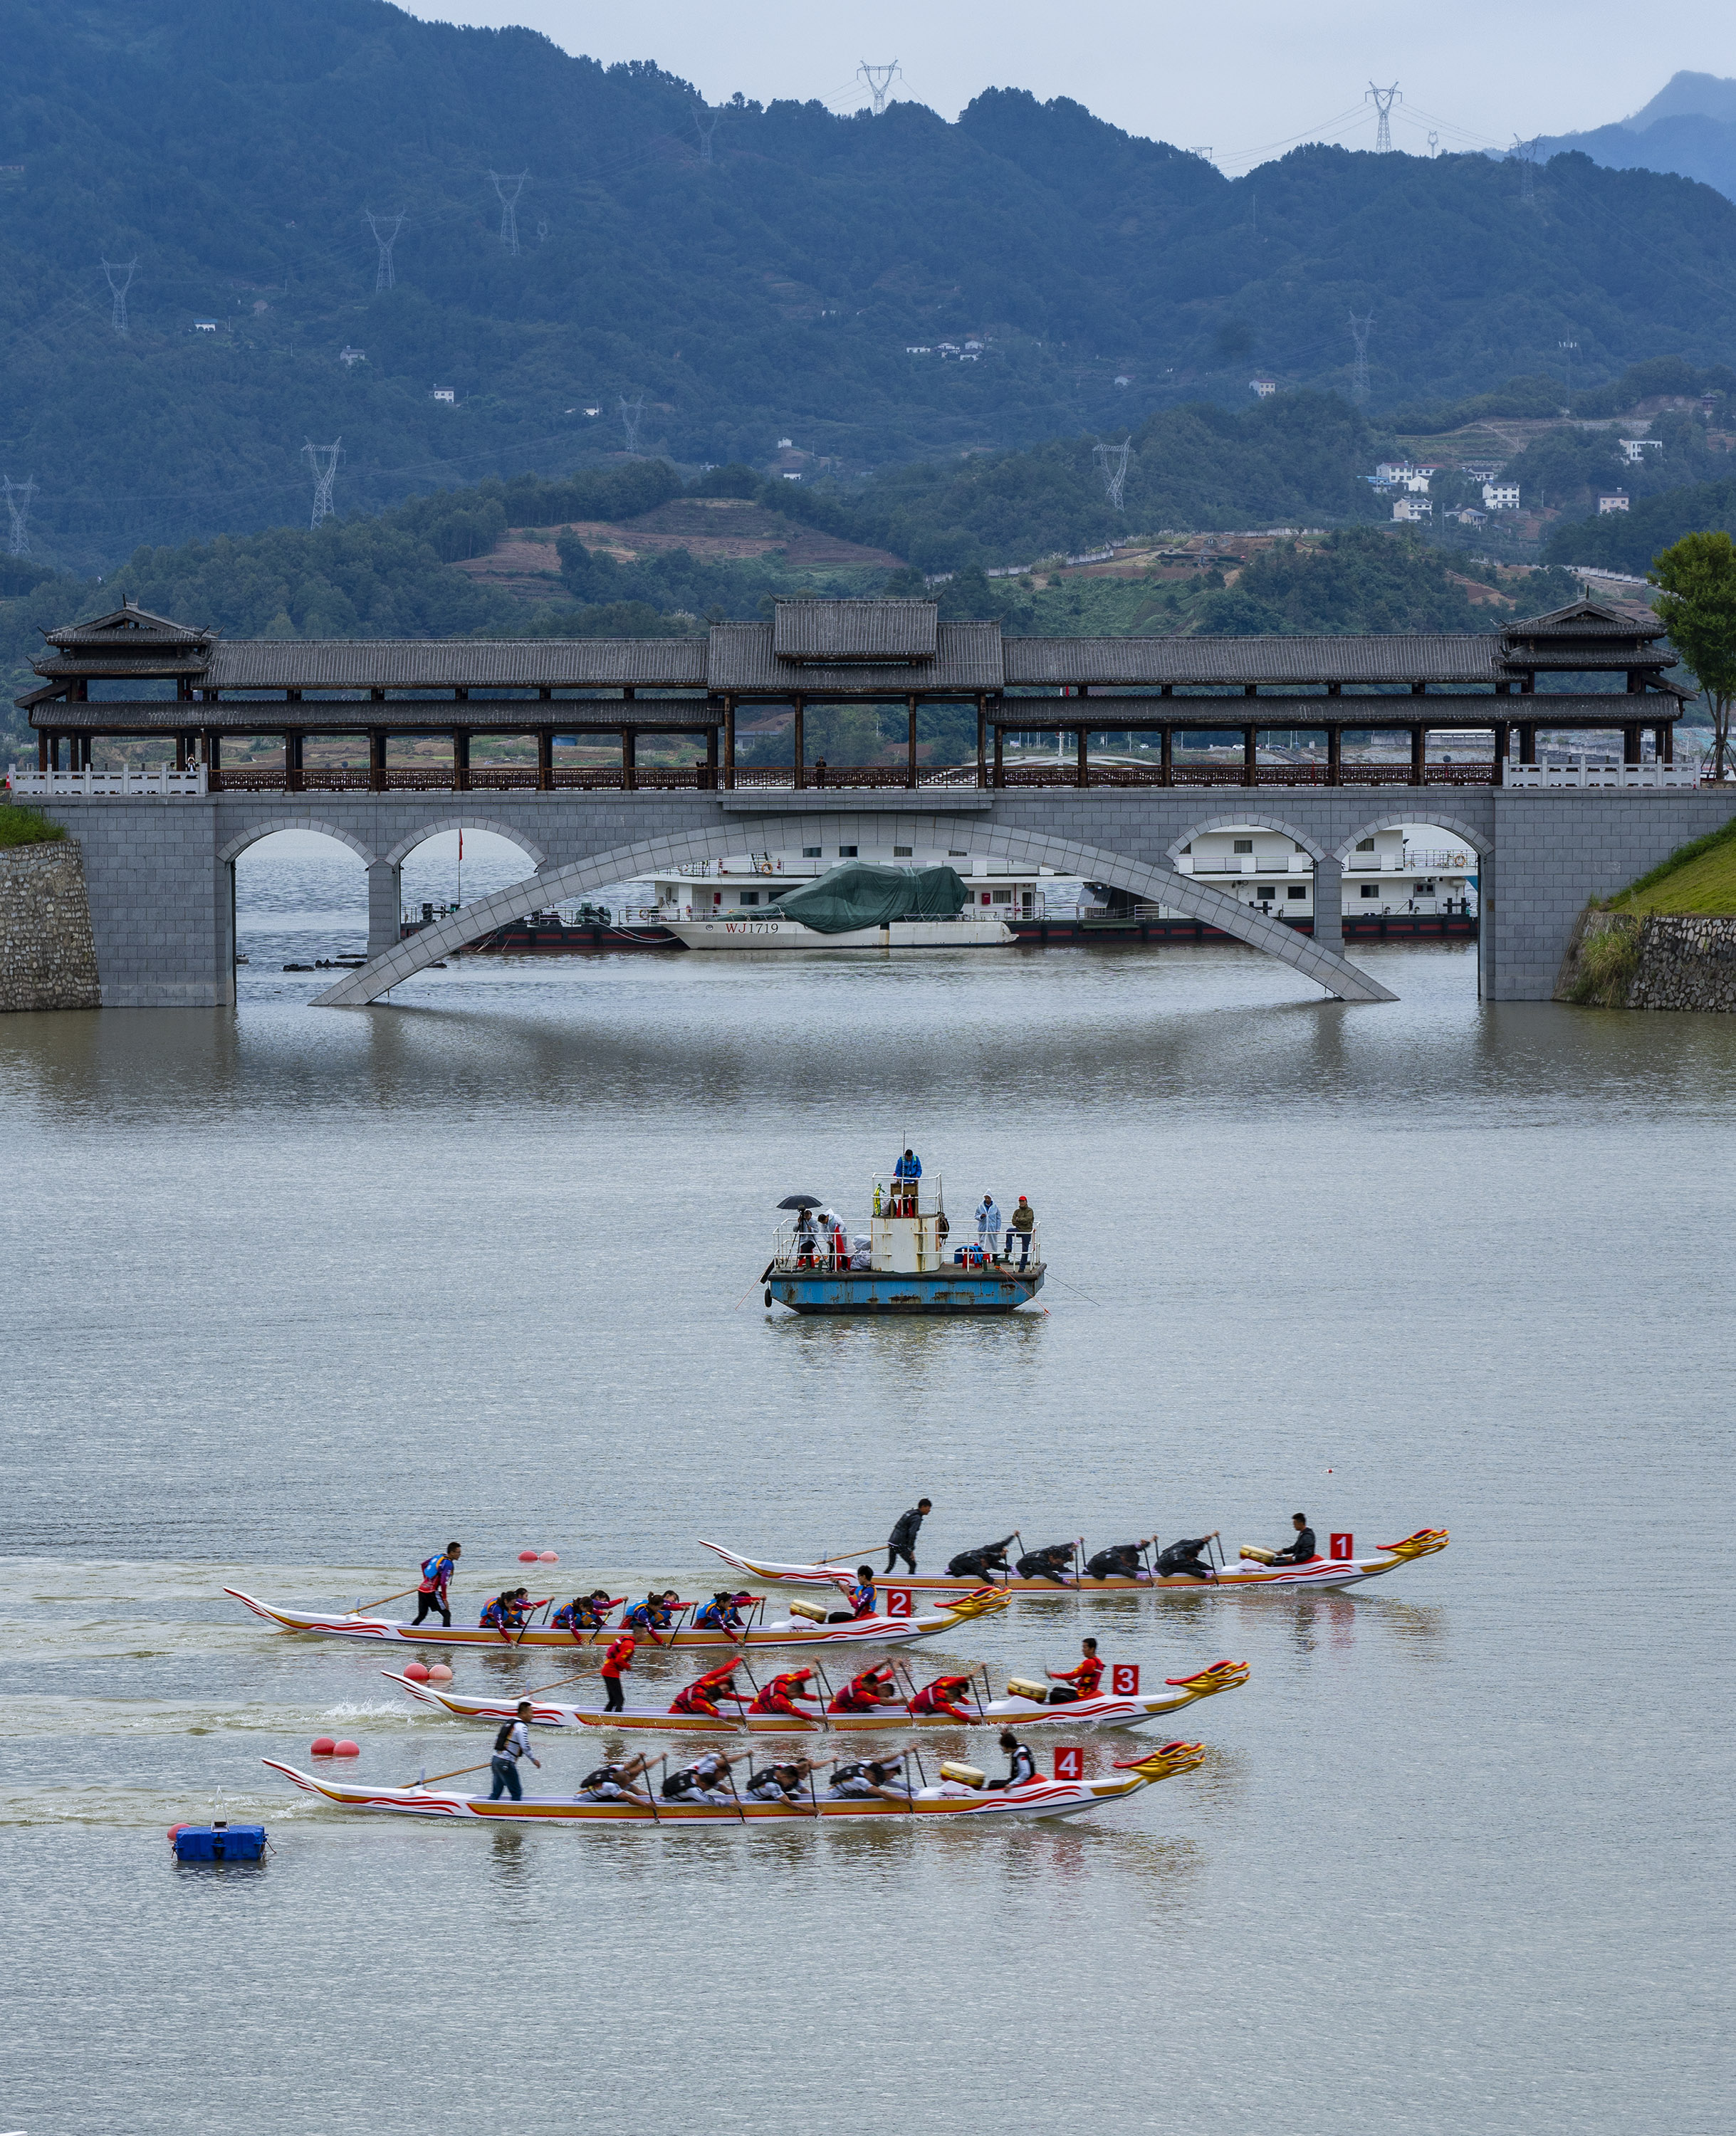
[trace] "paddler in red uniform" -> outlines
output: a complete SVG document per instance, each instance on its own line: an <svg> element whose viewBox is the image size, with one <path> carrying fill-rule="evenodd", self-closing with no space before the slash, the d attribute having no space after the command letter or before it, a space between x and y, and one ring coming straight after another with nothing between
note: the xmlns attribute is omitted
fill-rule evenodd
<svg viewBox="0 0 1736 2136"><path fill-rule="evenodd" d="M811 1706L815 1699L801 1687L813 1677L813 1670L807 1668L771 1677L748 1709L754 1715L783 1715L810 1721L815 1716L795 1701L805 1697Z"/></svg>
<svg viewBox="0 0 1736 2136"><path fill-rule="evenodd" d="M1087 1637L1082 1642L1082 1662L1067 1672L1046 1672L1053 1682L1048 1701L1052 1704L1064 1704L1096 1697L1106 1665L1097 1657L1097 1640Z"/></svg>
<svg viewBox="0 0 1736 2136"><path fill-rule="evenodd" d="M448 1590L463 1546L455 1541L446 1545L445 1551L423 1562L418 1594L418 1610L413 1623L420 1625L433 1609L438 1609L444 1626L450 1628L451 1620Z"/></svg>
<svg viewBox="0 0 1736 2136"><path fill-rule="evenodd" d="M733 1678L740 1663L734 1660L707 1671L677 1694L669 1708L670 1714L719 1719L723 1718L718 1699L737 1700Z"/></svg>
<svg viewBox="0 0 1736 2136"><path fill-rule="evenodd" d="M885 1704L897 1702L894 1666L887 1663L866 1668L835 1694L827 1706L827 1712L846 1714L875 1711Z"/></svg>
<svg viewBox="0 0 1736 2136"><path fill-rule="evenodd" d="M962 1722L975 1723L978 1716L973 1712L961 1708L956 1701L971 1684L969 1676L952 1674L938 1677L915 1694L909 1702L908 1711L914 1716L947 1716Z"/></svg>
<svg viewBox="0 0 1736 2136"><path fill-rule="evenodd" d="M607 1648L601 1672L605 1691L607 1712L618 1712L624 1710L624 1696L621 1678L624 1673L630 1670L637 1642L631 1633L625 1633Z"/></svg>

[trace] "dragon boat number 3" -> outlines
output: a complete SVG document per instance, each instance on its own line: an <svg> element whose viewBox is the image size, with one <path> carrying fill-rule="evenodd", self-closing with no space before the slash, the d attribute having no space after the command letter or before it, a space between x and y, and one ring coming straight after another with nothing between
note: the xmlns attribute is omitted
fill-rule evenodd
<svg viewBox="0 0 1736 2136"><path fill-rule="evenodd" d="M1111 1674L1112 1694L1121 1698L1138 1696L1140 1683L1140 1668L1138 1664L1116 1663L1111 1667Z"/></svg>

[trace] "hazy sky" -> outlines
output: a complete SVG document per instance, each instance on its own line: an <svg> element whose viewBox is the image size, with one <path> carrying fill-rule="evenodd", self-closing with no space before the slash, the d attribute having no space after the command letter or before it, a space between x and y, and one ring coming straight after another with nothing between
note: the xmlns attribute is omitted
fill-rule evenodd
<svg viewBox="0 0 1736 2136"><path fill-rule="evenodd" d="M859 61L900 62L905 93L950 119L983 87L997 85L1073 97L1126 129L1190 147L1209 147L1223 168L1240 171L1303 138L1373 146L1375 114L1363 100L1369 80L1399 83L1404 100L1393 112L1394 145L1423 153L1432 129L1444 148L1505 145L1515 134L1554 134L1612 122L1641 106L1678 69L1736 75L1736 8L1724 0L1674 0L1656 16L1604 0L1469 0L1426 7L1413 0L879 0L869 6L844 0L420 0L416 14L481 25L528 24L571 51L605 61L651 58L719 102L737 90L760 100L817 98L842 110L867 100L851 82Z"/></svg>

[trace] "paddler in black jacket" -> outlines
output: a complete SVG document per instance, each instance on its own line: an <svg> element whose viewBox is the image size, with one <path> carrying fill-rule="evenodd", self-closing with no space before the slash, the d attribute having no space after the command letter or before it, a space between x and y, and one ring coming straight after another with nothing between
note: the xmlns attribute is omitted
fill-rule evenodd
<svg viewBox="0 0 1736 2136"><path fill-rule="evenodd" d="M1291 1518L1296 1537L1290 1546L1275 1553L1274 1562L1301 1564L1311 1560L1316 1556L1316 1541L1315 1535L1304 1514L1297 1512Z"/></svg>
<svg viewBox="0 0 1736 2136"><path fill-rule="evenodd" d="M1165 1548L1158 1557L1155 1569L1160 1577L1187 1576L1209 1581L1216 1577L1215 1569L1201 1556L1208 1543L1218 1535L1214 1530L1210 1535L1191 1540L1179 1540Z"/></svg>
<svg viewBox="0 0 1736 2136"><path fill-rule="evenodd" d="M1072 1545L1058 1545L1042 1548L1023 1556L1015 1564L1019 1577L1033 1579L1046 1579L1058 1585L1071 1585L1074 1565L1074 1550Z"/></svg>
<svg viewBox="0 0 1736 2136"><path fill-rule="evenodd" d="M896 1522L888 1537L886 1575L892 1573L896 1559L902 1558L910 1574L914 1575L917 1570L914 1551L918 1532L925 1517L931 1510L931 1502L925 1498L919 1500L917 1506L906 1511Z"/></svg>
<svg viewBox="0 0 1736 2136"><path fill-rule="evenodd" d="M1094 1555L1087 1561L1085 1570L1089 1577L1100 1580L1113 1577L1130 1578L1137 1576L1143 1569L1141 1552L1155 1538L1146 1538L1139 1542L1111 1546Z"/></svg>
<svg viewBox="0 0 1736 2136"><path fill-rule="evenodd" d="M1011 1567L1005 1555L1007 1546L1015 1538L1012 1534L1003 1539L957 1555L949 1561L946 1569L947 1577L987 1580L994 1573L1011 1574Z"/></svg>

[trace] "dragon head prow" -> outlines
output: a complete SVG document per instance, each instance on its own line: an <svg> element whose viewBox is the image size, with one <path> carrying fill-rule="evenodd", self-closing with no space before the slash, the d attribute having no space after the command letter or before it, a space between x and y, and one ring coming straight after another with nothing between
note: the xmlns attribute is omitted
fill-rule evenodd
<svg viewBox="0 0 1736 2136"><path fill-rule="evenodd" d="M1189 1691L1195 1698L1205 1697L1247 1682L1251 1672L1249 1664L1223 1659L1189 1676L1165 1680L1169 1686Z"/></svg>
<svg viewBox="0 0 1736 2136"><path fill-rule="evenodd" d="M946 1613L956 1620L968 1620L1007 1608L1012 1598L1009 1587L987 1587L975 1590L948 1605Z"/></svg>
<svg viewBox="0 0 1736 2136"><path fill-rule="evenodd" d="M1447 1531L1425 1528L1394 1544L1378 1546L1383 1553L1398 1559L1407 1561L1435 1553L1448 1546L1449 1535Z"/></svg>
<svg viewBox="0 0 1736 2136"><path fill-rule="evenodd" d="M1116 1769L1132 1772L1149 1784L1197 1769L1205 1760L1205 1745L1177 1740L1165 1744L1140 1760L1116 1762Z"/></svg>

